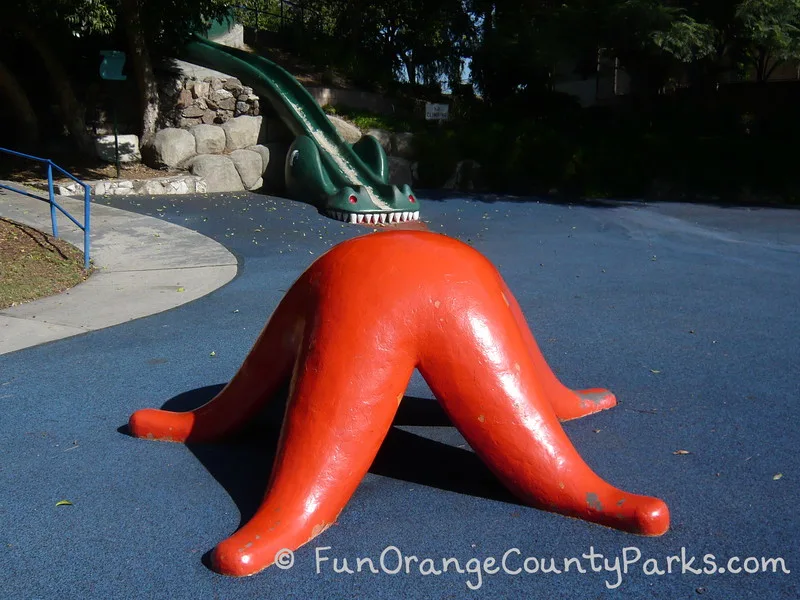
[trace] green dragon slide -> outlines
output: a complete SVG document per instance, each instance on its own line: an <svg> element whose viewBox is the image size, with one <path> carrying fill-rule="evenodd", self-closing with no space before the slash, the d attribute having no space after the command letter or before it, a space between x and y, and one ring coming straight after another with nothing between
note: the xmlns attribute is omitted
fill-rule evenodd
<svg viewBox="0 0 800 600"><path fill-rule="evenodd" d="M419 219L419 203L409 186L398 187L388 183L389 170L387 156L377 140L370 136L364 136L353 145L346 143L309 92L286 71L274 63L258 55L211 42L196 34L194 40L187 45L181 59L234 76L250 87L264 100L270 103L296 137L287 154L285 168L286 190L290 197L313 205L330 217L350 223L394 223Z"/></svg>

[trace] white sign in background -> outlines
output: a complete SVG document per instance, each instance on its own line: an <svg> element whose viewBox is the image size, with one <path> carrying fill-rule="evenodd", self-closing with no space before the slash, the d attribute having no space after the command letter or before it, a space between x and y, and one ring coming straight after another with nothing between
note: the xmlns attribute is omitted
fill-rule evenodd
<svg viewBox="0 0 800 600"><path fill-rule="evenodd" d="M449 105L447 104L426 103L425 116L426 120L447 120L449 116Z"/></svg>

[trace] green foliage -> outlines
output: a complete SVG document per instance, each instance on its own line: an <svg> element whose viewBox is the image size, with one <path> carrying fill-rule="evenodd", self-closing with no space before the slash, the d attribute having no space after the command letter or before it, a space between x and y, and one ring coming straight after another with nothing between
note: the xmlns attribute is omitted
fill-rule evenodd
<svg viewBox="0 0 800 600"><path fill-rule="evenodd" d="M59 0L49 5L57 7L61 17L70 27L73 33L82 35L93 34L110 34L116 26L117 20L114 4L101 0Z"/></svg>
<svg viewBox="0 0 800 600"><path fill-rule="evenodd" d="M746 0L738 4L736 11L736 17L741 27L740 51L745 60L754 66L759 80L765 80L778 65L788 60L800 58L800 0Z"/></svg>
<svg viewBox="0 0 800 600"><path fill-rule="evenodd" d="M473 32L471 19L460 0L308 0L299 4L304 10L294 9L284 3L282 19L280 0L249 0L245 9L237 12L246 24L265 30L281 33L284 39L294 36L298 52L305 56L310 46L325 45L328 64L343 69L353 78L364 84L371 82L380 86L386 86L396 79L406 77L412 82L432 83L442 80L460 82L463 63Z"/></svg>
<svg viewBox="0 0 800 600"><path fill-rule="evenodd" d="M196 32L202 33L206 31L212 21L220 20L228 14L236 0L139 0L143 31L152 50L159 54L168 55L177 50Z"/></svg>
<svg viewBox="0 0 800 600"><path fill-rule="evenodd" d="M67 35L77 38L93 36L121 37L122 17L122 0L12 0L7 8L13 20L23 20L35 24L46 33L61 36ZM236 0L138 0L139 8L146 40L158 50L167 53L179 47L196 31L203 32L210 22L221 18L228 14Z"/></svg>
<svg viewBox="0 0 800 600"><path fill-rule="evenodd" d="M395 115L387 115L364 110L354 109L346 107L337 107L330 105L325 105L321 108L328 114L340 116L346 119L358 127L363 131L370 129L380 129L392 132L399 132L414 131L418 130L423 123L418 120Z"/></svg>
<svg viewBox="0 0 800 600"><path fill-rule="evenodd" d="M698 22L685 14L681 14L677 19L673 20L667 28L654 31L651 35L653 41L657 47L682 62L687 63L712 55L715 50L718 33L712 25Z"/></svg>

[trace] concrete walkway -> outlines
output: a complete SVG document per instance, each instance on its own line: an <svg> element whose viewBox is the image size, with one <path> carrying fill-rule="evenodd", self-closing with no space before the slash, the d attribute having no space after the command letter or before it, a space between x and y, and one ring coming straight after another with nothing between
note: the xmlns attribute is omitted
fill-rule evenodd
<svg viewBox="0 0 800 600"><path fill-rule="evenodd" d="M237 259L224 246L201 234L159 219L93 203L91 209L91 257L97 270L88 280L64 293L5 309L0 311L0 354L111 326L171 309L206 295L231 281L238 272ZM51 233L49 207L47 203L7 190L0 190L0 216ZM83 233L59 212L59 236L82 249ZM81 222L83 213L83 201L59 196L58 203Z"/></svg>

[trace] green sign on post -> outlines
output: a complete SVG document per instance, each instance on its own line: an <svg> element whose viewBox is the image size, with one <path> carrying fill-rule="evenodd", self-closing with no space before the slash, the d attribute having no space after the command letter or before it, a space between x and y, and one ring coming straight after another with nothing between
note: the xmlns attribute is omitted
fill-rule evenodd
<svg viewBox="0 0 800 600"><path fill-rule="evenodd" d="M102 79L109 80L117 80L121 81L126 80L126 76L122 74L122 70L125 64L126 58L125 52L111 50L109 51L101 51L100 53L103 58L100 67L100 75Z"/></svg>
<svg viewBox="0 0 800 600"><path fill-rule="evenodd" d="M103 58L100 67L100 75L103 80L122 81L128 79L122 72L126 60L126 56L125 52L113 50L100 51L100 53ZM115 143L115 154L116 174L118 180L120 177L120 168L117 117L116 98L114 101L113 115Z"/></svg>

